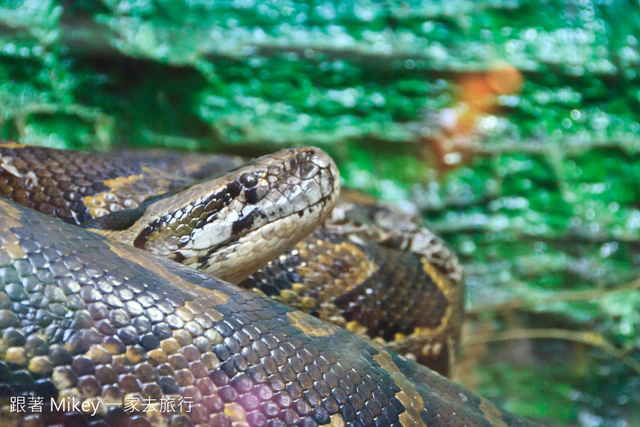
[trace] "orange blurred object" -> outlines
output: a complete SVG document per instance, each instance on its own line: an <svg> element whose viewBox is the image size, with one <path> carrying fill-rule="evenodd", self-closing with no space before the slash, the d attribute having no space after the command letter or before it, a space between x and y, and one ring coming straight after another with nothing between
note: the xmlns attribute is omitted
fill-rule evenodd
<svg viewBox="0 0 640 427"><path fill-rule="evenodd" d="M464 73L458 76L457 81L459 91L456 106L440 113L439 135L428 139L442 169L446 169L457 166L461 163L463 156L468 150L471 137L475 132L479 117L485 114L492 114L498 109L498 96L520 93L523 83L522 75L515 67L503 62L499 62L486 71Z"/></svg>
<svg viewBox="0 0 640 427"><path fill-rule="evenodd" d="M521 73L514 67L505 63L499 63L487 71L470 73L461 75L458 81L460 93L459 102L466 104L466 110L458 119L458 126L453 129L453 134L467 134L471 133L477 120L480 115L494 112L498 106L497 97L501 95L507 95L517 93L520 91L523 82Z"/></svg>

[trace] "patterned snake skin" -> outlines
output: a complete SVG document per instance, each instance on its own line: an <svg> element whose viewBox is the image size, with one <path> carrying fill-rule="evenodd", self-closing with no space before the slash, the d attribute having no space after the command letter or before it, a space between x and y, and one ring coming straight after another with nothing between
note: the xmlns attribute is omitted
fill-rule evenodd
<svg viewBox="0 0 640 427"><path fill-rule="evenodd" d="M371 342L255 294L158 258L4 201L0 203L0 324L2 331L0 374L3 419L13 424L38 425L69 424L114 425L333 425L526 425L521 421L438 375ZM144 188L144 178L95 186L84 175L73 184L85 188L83 201L69 214L69 198L65 191L34 191L39 186L50 184L57 189L65 170L47 180L2 157L2 168L25 185L9 188L8 179L0 182L0 191L12 197L69 222L77 222L92 209L104 209L105 201L127 207L141 204L116 194L131 183ZM333 217L333 227L385 220L374 216L381 210L366 207L360 212L350 207L338 215L368 217L355 222ZM311 241L344 244L334 236L345 236L344 229L327 236L326 229L315 232ZM409 242L386 232L387 246L420 248L421 242ZM281 268L289 257L306 257L310 246L291 249L295 252L270 265L271 270ZM372 227L350 232L348 243L357 244L358 233L370 239ZM16 407L18 396L28 401L42 398L41 407ZM164 175L161 182L168 189L185 182L181 177L169 182ZM86 198L97 202L87 209ZM445 271L447 262L433 269ZM179 407L168 406L168 401L181 403ZM77 407L60 407L64 403L81 405ZM344 313L354 307L343 303ZM333 264L317 256L320 264Z"/></svg>
<svg viewBox="0 0 640 427"><path fill-rule="evenodd" d="M359 194L343 190L340 200L323 226L279 257L274 251L260 250L266 254L256 265L273 260L239 285L246 288L256 289L278 301L371 339L448 376L454 363L461 329L463 293L460 269L455 255L432 233L413 218L388 206L381 206ZM199 204L203 194L215 195L247 172L246 166L229 176L227 170L247 165L244 160L228 156L181 155L163 152L127 152L109 157L6 143L0 145L0 195L70 223L104 230L98 231L111 238L149 250L166 257L236 283L252 271L246 261L233 268L228 263L216 262L205 252L201 263L175 245L173 250L165 251L165 241L178 238L181 221L173 215L165 215L167 227L160 227L152 232L150 225L167 207ZM295 232L290 224L277 242L294 242L309 231ZM159 195L174 189L178 194L150 205L140 206L146 197ZM186 194L179 189L205 178L204 189L190 189ZM223 175L220 183L211 178ZM233 185L233 195L241 187ZM135 208L125 215L124 208ZM255 164L248 167L255 173ZM252 255L257 253L246 245Z"/></svg>

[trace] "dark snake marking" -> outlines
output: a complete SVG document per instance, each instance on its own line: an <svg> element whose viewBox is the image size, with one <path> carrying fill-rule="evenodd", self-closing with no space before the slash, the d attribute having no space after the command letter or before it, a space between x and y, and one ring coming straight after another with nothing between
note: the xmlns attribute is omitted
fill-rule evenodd
<svg viewBox="0 0 640 427"><path fill-rule="evenodd" d="M175 216L187 215L193 208L191 205L179 210L177 214L173 212L155 220L142 230L138 236L133 242L135 247L143 249L150 235L158 230L174 221ZM227 187L212 195L206 198L201 202L205 210L209 208L210 204L214 204L213 210L218 211L229 205L232 199L238 196L228 191ZM140 210L140 214L136 219L140 218L147 208L140 206L143 208L138 208L133 211ZM209 217L210 222L216 219L218 215L215 214ZM111 216L109 215L95 222L100 223ZM186 245L187 241L180 241L179 247ZM180 254L176 254L181 256L184 261L185 257ZM198 226L203 225L199 222ZM115 230L115 228L110 229Z"/></svg>

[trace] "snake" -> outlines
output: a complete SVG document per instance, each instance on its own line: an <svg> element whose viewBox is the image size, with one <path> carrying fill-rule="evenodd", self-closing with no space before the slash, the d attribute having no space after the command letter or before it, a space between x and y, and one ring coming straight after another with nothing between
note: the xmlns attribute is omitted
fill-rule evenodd
<svg viewBox="0 0 640 427"><path fill-rule="evenodd" d="M340 192L339 173L331 157L316 147L288 149L247 162L234 157L216 158L138 155L112 156L72 152L5 142L0 144L0 321L0 417L13 425L130 425L303 426L530 425L423 365L448 375L454 361L462 318L462 279L457 259L441 240L410 215L348 191ZM17 412L16 397L42 400L43 406ZM168 409L167 404L187 399L190 406Z"/></svg>

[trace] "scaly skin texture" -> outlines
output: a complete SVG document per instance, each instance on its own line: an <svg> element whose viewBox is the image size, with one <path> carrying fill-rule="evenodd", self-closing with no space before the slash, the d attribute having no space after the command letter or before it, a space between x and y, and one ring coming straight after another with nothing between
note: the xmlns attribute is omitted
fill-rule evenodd
<svg viewBox="0 0 640 427"><path fill-rule="evenodd" d="M188 179L165 173L156 168L146 168L140 164L127 162L122 159L110 159L96 154L76 153L39 147L31 147L9 142L0 142L0 196L13 200L23 205L73 224L79 225L91 219L103 216L112 212L137 206L148 197L164 193L170 189L189 183Z"/></svg>
<svg viewBox="0 0 640 427"><path fill-rule="evenodd" d="M449 375L455 361L462 321L463 291L459 264L454 254L417 219L356 193L343 191L343 196L327 221L315 232L240 284L244 287L257 289L276 300L331 322L384 345L445 375ZM81 222L86 227L106 228L100 233L141 248L151 249L172 260L195 266L226 279L239 280L276 252L261 259L252 256L253 264L236 261L226 253L203 253L203 262L198 256L187 258L190 250L178 247L178 239L191 233L189 225L205 221L212 215L205 209L189 207L189 212L200 211L198 220L181 217L184 205L197 206L225 204L230 194L247 201L246 186L233 184L246 170L239 170L224 179L210 181L142 206L140 194L156 196L197 179L220 175L247 162L228 156L198 156L161 152L94 155L6 143L0 145L0 193L21 203L72 223L88 216L91 220ZM315 170L302 166L306 161L287 164L268 159L272 176L293 170L295 182L300 182L301 170ZM290 244L309 230L294 230L291 225L281 228L276 242ZM313 213L325 215L327 202ZM252 253L268 253L264 249L251 251L251 245L242 245ZM123 205L115 199L134 211L122 211ZM287 178L282 180L286 187L290 183ZM330 176L316 172L315 177ZM304 218L293 215L296 222ZM230 264L242 267L234 270Z"/></svg>
<svg viewBox="0 0 640 427"><path fill-rule="evenodd" d="M416 425L481 426L526 425L517 419L431 371L343 330L260 296L132 248L0 199L0 389L2 397L2 420L9 425L97 424L108 425L206 425L221 426L350 425L411 426ZM18 395L43 397L43 412L11 412L10 397ZM160 402L169 398L189 398L191 409L161 412ZM59 411L50 404L76 400L84 410Z"/></svg>
<svg viewBox="0 0 640 427"><path fill-rule="evenodd" d="M442 241L425 229L405 230L394 222L393 230L385 229L384 217L391 215L394 219L405 219L403 226L407 228L413 224L404 214L378 205L353 204L344 196L334 210L333 215L326 223L282 256L272 261L240 285L247 288L258 288L276 300L362 335L446 375L452 371L458 345L463 313L463 300L460 268L454 255L450 253Z"/></svg>
<svg viewBox="0 0 640 427"><path fill-rule="evenodd" d="M186 188L142 204L133 210L115 213L87 222L83 226L113 239L151 252L233 283L238 283L309 234L332 211L339 193L339 174L333 160L319 148L305 147L285 150L259 158L244 166L219 177L196 183Z"/></svg>

